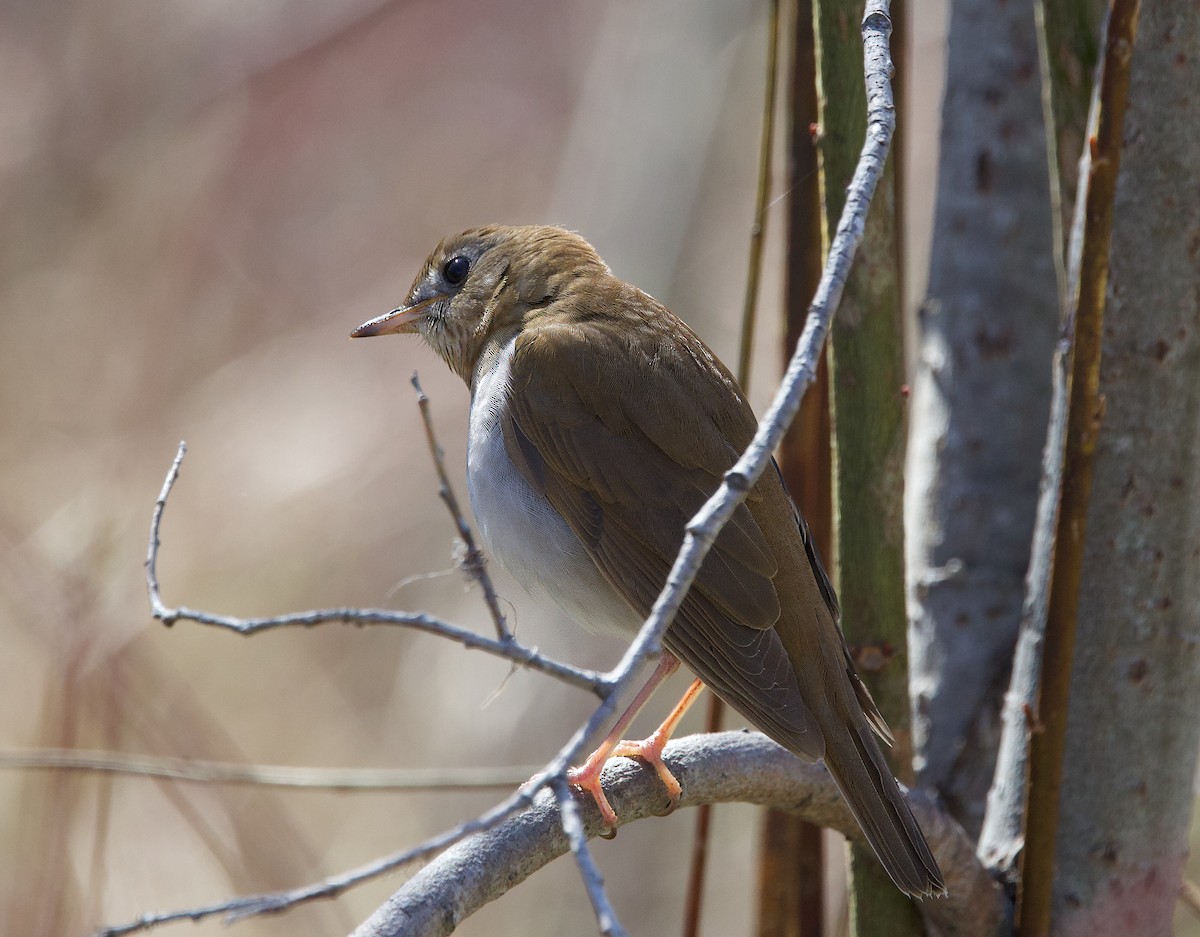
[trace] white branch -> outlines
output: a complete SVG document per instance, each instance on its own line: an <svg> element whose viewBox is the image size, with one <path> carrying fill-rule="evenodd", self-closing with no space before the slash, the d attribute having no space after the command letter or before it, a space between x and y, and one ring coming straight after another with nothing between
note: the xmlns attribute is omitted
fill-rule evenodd
<svg viewBox="0 0 1200 937"><path fill-rule="evenodd" d="M460 842L419 871L354 932L353 937L428 937L449 934L464 918L517 885L539 868L572 849L554 796L545 791L536 798L528 811L485 833ZM681 807L724 802L747 802L790 811L861 841L862 833L824 766L801 761L759 733L727 732L682 738L667 745L666 760L683 787ZM975 858L973 842L951 818L925 798L910 793L910 803L947 878L949 898L921 902L933 932L944 937L992 937L1003 930L1008 903L1001 889ZM652 817L662 810L663 792L654 772L630 759L615 759L604 771L604 786L622 824ZM584 813L586 835L595 836L603 829L597 809L589 804Z"/></svg>

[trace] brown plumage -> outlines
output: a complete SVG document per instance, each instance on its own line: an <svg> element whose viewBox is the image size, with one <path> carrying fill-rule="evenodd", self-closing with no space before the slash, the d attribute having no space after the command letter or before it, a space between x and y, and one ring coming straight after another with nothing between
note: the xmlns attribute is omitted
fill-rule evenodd
<svg viewBox="0 0 1200 937"><path fill-rule="evenodd" d="M585 625L633 636L660 590L682 541L684 526L718 485L757 429L755 417L729 372L688 326L644 292L615 278L586 240L555 227L489 227L474 229L443 241L431 254L402 307L357 329L356 336L412 331L420 335L473 389L467 468L473 507L488 549L529 589L546 593ZM915 896L941 893L942 876L871 731L888 738L886 725L854 670L839 627L835 595L777 471L768 470L719 536L663 642L711 688L765 734L806 760L823 758L877 855L899 888Z"/></svg>

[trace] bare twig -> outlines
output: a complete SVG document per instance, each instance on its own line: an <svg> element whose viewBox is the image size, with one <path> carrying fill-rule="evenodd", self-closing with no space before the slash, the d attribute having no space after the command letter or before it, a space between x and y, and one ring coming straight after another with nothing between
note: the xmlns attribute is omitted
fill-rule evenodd
<svg viewBox="0 0 1200 937"><path fill-rule="evenodd" d="M355 769L332 769L304 767L236 764L216 761L77 749L46 748L27 751L0 751L0 769L44 770L49 769L95 772L214 784L252 784L257 786L317 789L343 792L360 791L432 791L498 788L511 789L528 778L534 767Z"/></svg>
<svg viewBox="0 0 1200 937"><path fill-rule="evenodd" d="M612 691L615 681L594 671L573 667L543 656L536 649L522 645L510 636L502 639L491 639L424 613L413 613L376 609L338 608L320 609L269 617L245 618L219 615L182 606L173 608L163 603L157 576L157 558L160 547L159 531L167 500L178 477L187 444L181 442L153 510L146 567L148 592L153 616L170 626L180 619L222 628L246 635L284 627L311 627L328 623L396 625L444 637L471 649L481 650L586 690L602 698Z"/></svg>
<svg viewBox="0 0 1200 937"><path fill-rule="evenodd" d="M825 214L817 140L823 140L817 90L816 25L814 19L814 0L798 0L789 11L787 113L785 189L787 201L782 348L787 352L794 348L806 319L808 304L821 275L825 254L822 231ZM825 932L825 851L823 830L801 817L769 809L761 819L756 850L755 931L759 937L821 937ZM809 526L818 555L832 558L832 458L828 356L820 357L814 384L805 392L798 415L789 428L777 455L784 482ZM835 927L830 933L839 935L847 931Z"/></svg>
<svg viewBox="0 0 1200 937"><path fill-rule="evenodd" d="M738 365L735 373L744 392L748 389L756 318L758 292L760 284L772 181L772 167L779 43L779 0L771 0L768 19L768 48L759 154L759 160L754 219L751 231L747 278L740 335Z"/></svg>
<svg viewBox="0 0 1200 937"><path fill-rule="evenodd" d="M391 854L346 872L300 888L237 898L199 907L141 916L128 923L100 928L92 937L117 937L150 929L169 923L185 920L196 922L215 916L223 916L230 922L253 916L282 911L312 900L333 898L350 888L412 863L429 857L470 835L491 829L508 817L533 803L533 795L522 788L485 813L427 840L420 845Z"/></svg>
<svg viewBox="0 0 1200 937"><path fill-rule="evenodd" d="M160 546L159 533L167 499L178 477L182 461L187 451L186 441L181 441L156 501L152 515L147 555L145 562L147 585L152 614L167 625L172 624L178 615L166 607L161 600L159 584L157 576L157 557Z"/></svg>
<svg viewBox="0 0 1200 937"><path fill-rule="evenodd" d="M571 853L575 858L581 878L592 904L601 934L611 937L628 937L608 899L601 874L592 857L587 844L588 837L579 805L573 798L569 785L564 777L558 775L549 782L559 809L559 825L566 835Z"/></svg>
<svg viewBox="0 0 1200 937"><path fill-rule="evenodd" d="M513 642L513 636L500 609L498 597L486 566L486 559L476 543L471 529L460 508L445 467L444 452L437 441L428 399L420 385L415 371L410 381L417 392L417 400L424 426L426 437L439 479L439 495L449 510L459 535L465 547L465 554L462 564L470 576L475 579L483 591L485 603L490 613L497 631L497 636L502 643Z"/></svg>

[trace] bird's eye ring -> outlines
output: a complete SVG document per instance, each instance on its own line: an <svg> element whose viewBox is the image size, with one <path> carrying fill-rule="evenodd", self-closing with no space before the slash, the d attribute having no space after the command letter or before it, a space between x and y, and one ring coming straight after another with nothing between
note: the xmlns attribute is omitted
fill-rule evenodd
<svg viewBox="0 0 1200 937"><path fill-rule="evenodd" d="M446 283L452 286L459 286L466 280L470 265L468 258L462 255L455 255L445 262L442 269L442 276Z"/></svg>

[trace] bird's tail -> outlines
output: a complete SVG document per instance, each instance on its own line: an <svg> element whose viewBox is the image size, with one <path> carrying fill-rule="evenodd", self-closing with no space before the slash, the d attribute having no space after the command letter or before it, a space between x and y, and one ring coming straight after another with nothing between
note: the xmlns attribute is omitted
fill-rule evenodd
<svg viewBox="0 0 1200 937"><path fill-rule="evenodd" d="M840 732L826 734L825 762L875 853L897 887L915 897L942 896L945 892L944 880L937 863L865 719L859 718Z"/></svg>

